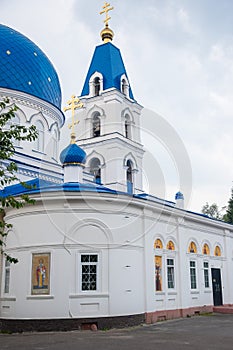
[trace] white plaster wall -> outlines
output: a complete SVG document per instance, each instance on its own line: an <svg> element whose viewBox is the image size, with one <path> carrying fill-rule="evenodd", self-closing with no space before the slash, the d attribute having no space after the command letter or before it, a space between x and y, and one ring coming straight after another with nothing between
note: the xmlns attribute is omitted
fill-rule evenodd
<svg viewBox="0 0 233 350"><path fill-rule="evenodd" d="M228 225L188 214L183 219L178 216L181 212L168 207L164 208L156 203L130 198L123 195L85 193L48 193L43 195L42 200L37 196L38 201L36 205L16 210L8 210L6 220L13 224L14 228L7 241L8 252L19 259L19 263L11 267L10 293L5 295L1 289L1 317L16 318L47 318L58 317L62 318L125 315L162 310L171 310L196 306L213 305L211 278L210 274L210 288L204 288L203 261L209 261L210 268L220 268L222 273L223 299L225 303L233 303L231 271L232 267L233 229ZM51 288L49 296L31 296L31 275L32 253L51 253ZM98 254L98 286L95 292L83 292L80 288L80 256L81 252ZM163 289L160 293L155 291L154 255L161 255L163 259ZM173 258L175 262L175 286L173 290L167 288L166 258ZM189 260L194 259L197 263L197 290L190 291ZM201 247L203 242L210 242L210 256L202 256ZM197 254L186 253L191 240L197 242L198 250ZM222 247L222 257L213 257L213 250L216 243ZM160 238L165 246L162 250L154 249L155 238ZM170 238L175 244L175 251L166 250L166 244ZM168 222L168 215L173 209L173 214Z"/></svg>

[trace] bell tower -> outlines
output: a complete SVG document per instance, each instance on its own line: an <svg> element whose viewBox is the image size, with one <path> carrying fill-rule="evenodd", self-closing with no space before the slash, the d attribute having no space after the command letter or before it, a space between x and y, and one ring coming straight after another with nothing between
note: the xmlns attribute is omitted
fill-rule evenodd
<svg viewBox="0 0 233 350"><path fill-rule="evenodd" d="M141 143L140 130L140 119L142 107L135 100L123 61L120 50L112 43L114 33L109 27L109 11L113 9L106 1L100 14L106 13L105 27L101 32L101 36L104 43L96 47L92 59L84 84L80 99L84 106L84 109L78 111L79 126L78 131L78 145L84 149L87 155L86 165L84 171L91 173L94 177L95 181L115 190L131 193L142 193L142 163L144 151Z"/></svg>

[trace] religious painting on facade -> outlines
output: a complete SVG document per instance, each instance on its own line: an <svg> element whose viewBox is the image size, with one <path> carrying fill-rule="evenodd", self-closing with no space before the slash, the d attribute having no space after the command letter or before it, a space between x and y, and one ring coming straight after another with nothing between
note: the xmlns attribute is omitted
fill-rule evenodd
<svg viewBox="0 0 233 350"><path fill-rule="evenodd" d="M160 239L156 239L154 243L154 249L163 249L163 245L161 240Z"/></svg>
<svg viewBox="0 0 233 350"><path fill-rule="evenodd" d="M188 252L191 253L197 253L197 249L196 244L192 241L189 246Z"/></svg>
<svg viewBox="0 0 233 350"><path fill-rule="evenodd" d="M221 250L219 246L216 246L215 249L214 254L215 256L219 256L220 258L221 254Z"/></svg>
<svg viewBox="0 0 233 350"><path fill-rule="evenodd" d="M167 249L170 250L175 250L175 246L173 242L170 240L167 244Z"/></svg>
<svg viewBox="0 0 233 350"><path fill-rule="evenodd" d="M50 253L34 253L36 254L32 254L32 294L40 295L41 294L49 294L50 292L50 261Z"/></svg>
<svg viewBox="0 0 233 350"><path fill-rule="evenodd" d="M205 255L209 255L210 253L209 247L208 244L205 243L203 247L202 253Z"/></svg>
<svg viewBox="0 0 233 350"><path fill-rule="evenodd" d="M155 286L156 292L158 291L162 291L162 257L160 256L155 256Z"/></svg>

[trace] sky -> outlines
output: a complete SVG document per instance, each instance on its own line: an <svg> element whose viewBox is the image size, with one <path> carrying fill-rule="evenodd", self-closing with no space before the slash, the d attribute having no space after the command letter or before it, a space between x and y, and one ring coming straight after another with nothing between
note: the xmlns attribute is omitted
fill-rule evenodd
<svg viewBox="0 0 233 350"><path fill-rule="evenodd" d="M163 198L173 201L176 192L180 190L184 193L186 208L199 212L206 202L219 204L220 209L227 205L231 190L233 177L233 164L232 160L233 140L233 6L233 0L112 0L111 5L115 7L111 14L110 26L115 34L113 42L121 51L135 99L144 107L141 118L142 140L145 148L144 177L146 191ZM103 19L99 14L105 1L99 0L17 0L0 0L1 10L1 23L16 29L36 43L46 54L53 63L57 71L61 84L63 96L63 106L72 94L80 95L95 46L101 44L100 32L103 27Z"/></svg>

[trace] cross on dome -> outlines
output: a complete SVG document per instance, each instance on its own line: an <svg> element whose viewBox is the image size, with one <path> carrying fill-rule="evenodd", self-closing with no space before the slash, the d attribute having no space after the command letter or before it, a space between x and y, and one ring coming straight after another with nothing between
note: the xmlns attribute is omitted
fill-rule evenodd
<svg viewBox="0 0 233 350"><path fill-rule="evenodd" d="M100 34L102 39L105 42L103 43L107 43L113 40L114 32L109 28L108 23L111 18L109 15L109 11L113 10L114 8L115 7L111 7L110 3L109 3L105 1L104 6L102 6L103 10L100 13L100 15L105 14L106 16L105 21L104 19L105 27L101 32Z"/></svg>
<svg viewBox="0 0 233 350"><path fill-rule="evenodd" d="M66 107L64 107L64 112L71 110L72 114L72 120L71 124L68 125L68 128L71 129L71 143L75 143L75 124L76 126L79 122L79 121L74 119L75 114L75 110L84 107L84 105L80 100L79 98L74 95L72 95L70 100L67 102L68 106Z"/></svg>

